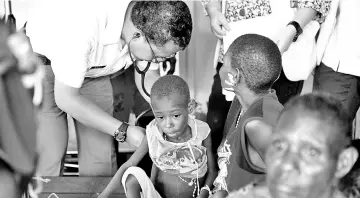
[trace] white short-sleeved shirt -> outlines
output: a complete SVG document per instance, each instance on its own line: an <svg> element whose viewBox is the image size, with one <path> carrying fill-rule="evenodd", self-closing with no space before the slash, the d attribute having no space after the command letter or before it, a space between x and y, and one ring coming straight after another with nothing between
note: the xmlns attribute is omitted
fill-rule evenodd
<svg viewBox="0 0 360 198"><path fill-rule="evenodd" d="M50 0L48 1L43 1L37 8L32 11L27 24L27 34L30 39L34 52L44 55L51 60L51 65L56 79L61 82L69 86L76 88L80 88L85 77L95 78L112 74L122 69L127 69L132 63L128 51L127 45L122 46L120 37L121 35L127 8L131 0L96 0L56 1ZM158 69L158 64L152 63L150 69ZM139 63L139 65L147 64L146 60Z"/></svg>

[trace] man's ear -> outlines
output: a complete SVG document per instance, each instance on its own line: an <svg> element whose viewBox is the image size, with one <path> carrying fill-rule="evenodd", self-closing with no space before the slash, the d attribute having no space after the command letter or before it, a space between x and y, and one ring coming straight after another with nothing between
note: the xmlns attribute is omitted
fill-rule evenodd
<svg viewBox="0 0 360 198"><path fill-rule="evenodd" d="M357 160L359 155L359 154L356 148L352 147L348 147L350 148L347 148L340 153L337 164L337 169L335 173L335 177L339 179L343 177L350 171Z"/></svg>
<svg viewBox="0 0 360 198"><path fill-rule="evenodd" d="M193 114L195 111L195 109L197 105L196 101L193 99L191 99L188 105L188 110L189 114Z"/></svg>

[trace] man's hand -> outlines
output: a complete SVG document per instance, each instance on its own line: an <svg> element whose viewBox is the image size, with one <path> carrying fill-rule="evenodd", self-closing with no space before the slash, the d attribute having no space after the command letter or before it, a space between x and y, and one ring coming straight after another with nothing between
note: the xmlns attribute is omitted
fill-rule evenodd
<svg viewBox="0 0 360 198"><path fill-rule="evenodd" d="M129 126L127 130L127 135L126 142L134 146L139 147L142 141L145 136L145 129L141 127L137 126Z"/></svg>

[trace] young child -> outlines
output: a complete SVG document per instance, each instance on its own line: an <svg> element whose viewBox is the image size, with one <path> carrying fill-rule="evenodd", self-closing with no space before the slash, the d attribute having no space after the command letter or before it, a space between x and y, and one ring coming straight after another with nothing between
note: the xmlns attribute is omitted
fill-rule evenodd
<svg viewBox="0 0 360 198"><path fill-rule="evenodd" d="M352 197L353 192L358 193L358 189L350 189L357 186L353 182L345 183L341 180L350 171L358 157L358 150L351 144L352 119L339 100L337 100L327 94L319 93L311 93L291 99L285 106L278 120L266 154L266 171L267 173L265 182L256 183L231 194L228 198L256 198L260 197L273 198L285 197L300 198L339 198Z"/></svg>
<svg viewBox="0 0 360 198"><path fill-rule="evenodd" d="M119 187L121 182L128 198L140 197L151 198L158 198L163 197L172 198L208 197L210 192L210 187L216 175L216 171L214 159L211 149L210 129L206 123L195 119L190 116L196 105L190 101L190 95L187 83L180 77L173 75L168 75L160 78L153 85L151 91L151 105L155 118L146 128L146 136L139 147L127 162L122 165L108 185L99 197L108 197L115 189ZM150 179L142 169L135 167L148 151L153 162L153 166Z"/></svg>
<svg viewBox="0 0 360 198"><path fill-rule="evenodd" d="M220 71L222 87L226 89L234 92L236 96L230 108L223 132L224 136L221 144L218 149L218 164L220 169L217 177L214 183L214 197L224 197L231 191L236 190L257 178L264 178L265 166L263 160L265 150L268 144L269 138L272 133L272 129L283 107L279 102L275 92L271 88L273 84L278 78L281 72L281 54L276 44L268 38L254 34L247 34L239 37L231 44L224 58L224 64Z"/></svg>

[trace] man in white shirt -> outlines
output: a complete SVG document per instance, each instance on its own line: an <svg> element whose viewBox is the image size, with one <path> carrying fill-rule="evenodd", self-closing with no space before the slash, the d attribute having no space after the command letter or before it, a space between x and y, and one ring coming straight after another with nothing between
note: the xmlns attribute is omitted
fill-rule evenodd
<svg viewBox="0 0 360 198"><path fill-rule="evenodd" d="M140 92L148 102L149 98L147 95L153 83L159 76L158 63L186 48L190 41L192 29L192 21L189 9L183 1L145 1L115 0L95 1L77 0L67 4L63 1L44 1L39 11L31 16L27 24L27 32L33 47L34 51L47 57L51 62L51 66L46 66L46 74L44 88L45 95L42 108L39 115L38 147L39 157L37 174L44 176L59 176L63 156L66 149L68 136L66 114L70 114L76 121L75 126L77 132L79 155L79 168L80 176L112 176L116 171L116 156L113 143L113 137L120 142L126 141L134 145L138 146L142 140L144 129L134 126L129 126L113 117L113 96L109 75L122 73L126 69L133 64L141 71L135 72L135 81ZM140 73L149 68L145 76Z"/></svg>
<svg viewBox="0 0 360 198"><path fill-rule="evenodd" d="M319 31L332 31L329 41L326 46L325 52L322 58L320 65L316 68L314 78L314 89L330 92L340 99L345 106L349 111L351 118L354 118L360 104L359 90L360 88L359 84L360 70L360 37L359 39L360 31L360 0L340 0L339 3L335 27L332 29L322 29Z"/></svg>

